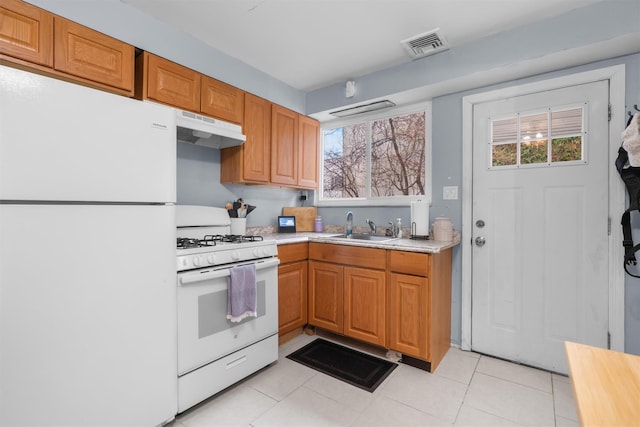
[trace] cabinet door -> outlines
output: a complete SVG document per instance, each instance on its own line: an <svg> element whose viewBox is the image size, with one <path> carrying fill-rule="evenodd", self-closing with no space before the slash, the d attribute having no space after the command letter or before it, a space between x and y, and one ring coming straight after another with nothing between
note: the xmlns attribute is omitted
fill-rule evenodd
<svg viewBox="0 0 640 427"><path fill-rule="evenodd" d="M221 171L220 178L222 183L268 183L270 178L271 140L271 103L264 99L245 92L243 129L246 139L244 144L238 146L221 149Z"/></svg>
<svg viewBox="0 0 640 427"><path fill-rule="evenodd" d="M308 284L309 300L309 323L324 329L343 334L343 281L344 267L332 264L314 261L309 261L309 280Z"/></svg>
<svg viewBox="0 0 640 427"><path fill-rule="evenodd" d="M235 123L242 125L243 114L244 110L244 92L237 88L207 76L202 76L201 105L201 112L206 115L223 120Z"/></svg>
<svg viewBox="0 0 640 427"><path fill-rule="evenodd" d="M278 304L279 336L283 335L307 324L307 261L301 261L278 266Z"/></svg>
<svg viewBox="0 0 640 427"><path fill-rule="evenodd" d="M53 67L53 43L54 15L22 1L14 0L0 0L0 54L6 55L44 66Z"/></svg>
<svg viewBox="0 0 640 427"><path fill-rule="evenodd" d="M298 186L305 188L316 189L318 186L318 170L319 166L318 157L319 122L311 118L299 115L299 143L298 166Z"/></svg>
<svg viewBox="0 0 640 427"><path fill-rule="evenodd" d="M380 270L373 270L349 267L344 267L345 292L344 301L344 334L357 339L381 346L385 346L385 310L386 306L385 301L386 290L385 283L385 272Z"/></svg>
<svg viewBox="0 0 640 427"><path fill-rule="evenodd" d="M272 108L271 167L271 182L295 187L297 185L298 163L298 114L279 105L273 104Z"/></svg>
<svg viewBox="0 0 640 427"><path fill-rule="evenodd" d="M429 314L428 297L428 283L427 278L401 274L389 273L389 348L405 354L426 360L428 355L427 318Z"/></svg>
<svg viewBox="0 0 640 427"><path fill-rule="evenodd" d="M125 43L63 18L55 17L55 43L54 68L60 71L121 89L133 95L134 71L134 47Z"/></svg>
<svg viewBox="0 0 640 427"><path fill-rule="evenodd" d="M245 94L245 106L244 129L247 139L244 144L240 146L242 151L242 167L244 172L243 179L247 181L264 182L269 182L271 154L271 103L268 101L250 94Z"/></svg>
<svg viewBox="0 0 640 427"><path fill-rule="evenodd" d="M137 83L141 86L143 99L150 99L186 110L198 112L200 111L201 78L200 74L190 69L177 64L154 55L143 52L144 64L143 68L144 76L143 84Z"/></svg>

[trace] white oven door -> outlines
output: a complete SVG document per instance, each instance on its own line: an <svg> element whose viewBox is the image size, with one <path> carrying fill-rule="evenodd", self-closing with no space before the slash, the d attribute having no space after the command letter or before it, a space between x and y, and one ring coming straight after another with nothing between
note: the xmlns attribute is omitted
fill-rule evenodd
<svg viewBox="0 0 640 427"><path fill-rule="evenodd" d="M256 277L258 296L257 317L249 317L238 323L232 323L226 318L228 285L230 272L228 267L196 270L178 274L178 308L178 375L180 376L255 342L277 333L278 325L278 317L277 267L280 261L276 258L270 258L256 262Z"/></svg>

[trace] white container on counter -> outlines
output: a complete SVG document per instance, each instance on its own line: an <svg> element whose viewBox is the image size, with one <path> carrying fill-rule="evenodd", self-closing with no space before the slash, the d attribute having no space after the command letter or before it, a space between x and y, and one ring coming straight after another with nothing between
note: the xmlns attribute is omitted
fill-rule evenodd
<svg viewBox="0 0 640 427"><path fill-rule="evenodd" d="M230 218L231 223L230 227L230 231L231 235L235 235L242 236L246 235L246 218Z"/></svg>
<svg viewBox="0 0 640 427"><path fill-rule="evenodd" d="M453 240L453 230L452 223L450 219L446 217L437 217L434 222L433 227L433 236L435 241L449 242Z"/></svg>

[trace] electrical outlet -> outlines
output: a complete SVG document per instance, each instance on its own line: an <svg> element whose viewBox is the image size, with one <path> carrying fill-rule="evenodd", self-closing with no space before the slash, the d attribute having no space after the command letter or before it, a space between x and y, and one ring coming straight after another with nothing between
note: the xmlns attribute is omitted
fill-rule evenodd
<svg viewBox="0 0 640 427"><path fill-rule="evenodd" d="M458 198L458 187L456 186L444 186L443 189L443 200L457 200Z"/></svg>

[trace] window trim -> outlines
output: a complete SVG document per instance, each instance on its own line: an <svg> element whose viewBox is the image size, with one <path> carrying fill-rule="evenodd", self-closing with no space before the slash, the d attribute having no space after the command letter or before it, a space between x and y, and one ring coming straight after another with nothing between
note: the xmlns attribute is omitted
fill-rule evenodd
<svg viewBox="0 0 640 427"><path fill-rule="evenodd" d="M321 207L368 206L409 206L411 201L418 200L425 200L430 204L432 200L432 101L427 101L420 103L378 111L373 113L357 115L346 119L337 119L321 123L320 129L319 160L319 169L320 173L318 190L314 192L314 204ZM323 182L324 160L324 130L347 126L364 122L368 123L375 120L416 113L425 112L425 177L424 181L425 195L376 197L376 198L358 198L321 200ZM369 171L371 167L370 148L368 147L367 160ZM370 125L366 131L370 134ZM370 187L370 178L366 184ZM369 134L367 142L371 140Z"/></svg>

